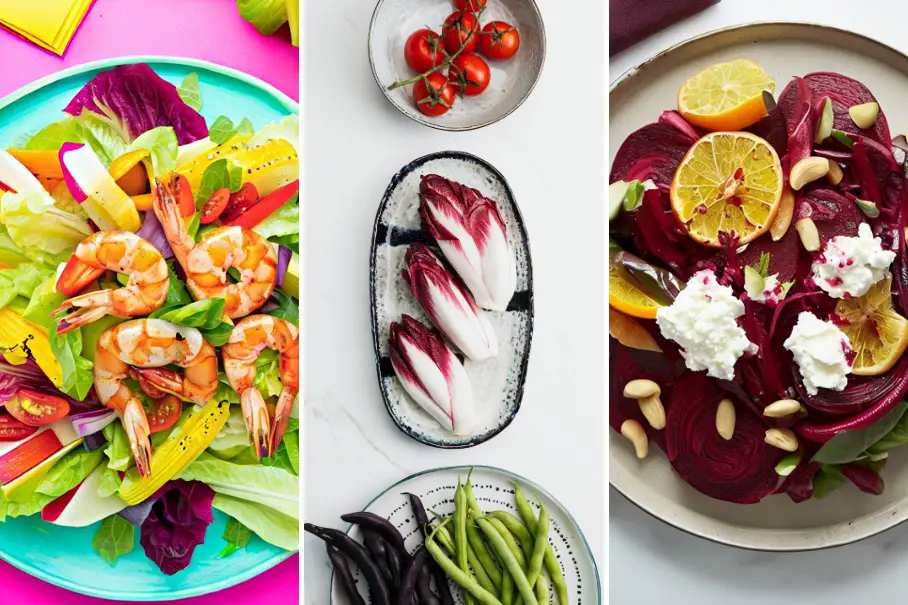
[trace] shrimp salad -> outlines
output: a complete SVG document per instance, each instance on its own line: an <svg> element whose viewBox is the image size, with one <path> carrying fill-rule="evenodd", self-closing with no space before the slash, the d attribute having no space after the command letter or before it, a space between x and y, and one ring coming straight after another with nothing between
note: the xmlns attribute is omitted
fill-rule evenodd
<svg viewBox="0 0 908 605"><path fill-rule="evenodd" d="M149 66L135 63L97 74L66 106L62 118L0 152L0 522L36 514L49 523L73 527L97 526L93 547L110 565L139 546L164 574L174 574L189 566L194 548L208 539L224 539L226 557L258 538L286 550L298 550L299 432L299 183L297 115L269 124L255 124L239 115L205 120L197 73L174 85L158 76ZM223 536L205 535L215 508L229 517Z"/></svg>

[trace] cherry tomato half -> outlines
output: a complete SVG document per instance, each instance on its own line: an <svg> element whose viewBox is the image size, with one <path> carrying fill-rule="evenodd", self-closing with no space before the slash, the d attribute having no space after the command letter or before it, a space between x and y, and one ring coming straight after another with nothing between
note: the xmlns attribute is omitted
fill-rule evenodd
<svg viewBox="0 0 908 605"><path fill-rule="evenodd" d="M182 401L177 397L172 395L168 395L163 398L154 401L155 407L150 413L146 413L149 425L150 433L157 433L168 429L174 426L178 420L182 412Z"/></svg>
<svg viewBox="0 0 908 605"><path fill-rule="evenodd" d="M221 188L214 192L202 208L200 220L200 224L207 225L215 222L225 210L230 199L231 191L227 188Z"/></svg>
<svg viewBox="0 0 908 605"><path fill-rule="evenodd" d="M517 29L505 22L501 21L494 21L487 24L483 27L483 35L480 36L479 47L481 53L490 59L495 60L505 60L509 59L518 51L520 44L520 38Z"/></svg>
<svg viewBox="0 0 908 605"><path fill-rule="evenodd" d="M20 388L15 396L6 403L6 410L17 420L26 425L33 427L40 427L65 417L69 412L70 407L68 402L63 398L23 388Z"/></svg>
<svg viewBox="0 0 908 605"><path fill-rule="evenodd" d="M472 11L477 11L486 6L487 0L454 0L454 7L461 11L465 10Z"/></svg>
<svg viewBox="0 0 908 605"><path fill-rule="evenodd" d="M231 194L226 207L221 216L227 219L228 217L235 218L241 215L258 201L260 196L256 186L252 183L247 182L243 184L237 192Z"/></svg>
<svg viewBox="0 0 908 605"><path fill-rule="evenodd" d="M195 202L189 181L185 175L178 175L177 200L180 213L183 218L191 217L195 214L196 210Z"/></svg>
<svg viewBox="0 0 908 605"><path fill-rule="evenodd" d="M472 53L457 56L448 72L448 78L455 91L468 96L475 96L484 92L489 87L491 75L489 66L479 55Z"/></svg>
<svg viewBox="0 0 908 605"><path fill-rule="evenodd" d="M444 114L454 105L455 99L454 89L443 74L435 72L417 82L414 86L413 92L414 100L419 110L424 114L431 117L436 117Z"/></svg>
<svg viewBox="0 0 908 605"><path fill-rule="evenodd" d="M452 55L460 50L463 44L462 54L474 52L479 43L479 24L474 14L467 12L453 12L445 21L442 32L445 49Z"/></svg>
<svg viewBox="0 0 908 605"><path fill-rule="evenodd" d="M412 33L405 44L404 57L406 62L410 68L419 73L423 73L444 62L446 57L441 38L434 32L428 29L422 29Z"/></svg>
<svg viewBox="0 0 908 605"><path fill-rule="evenodd" d="M9 415L2 415L0 418L0 442L5 441L17 441L25 438L37 431L36 427L29 426L21 422Z"/></svg>

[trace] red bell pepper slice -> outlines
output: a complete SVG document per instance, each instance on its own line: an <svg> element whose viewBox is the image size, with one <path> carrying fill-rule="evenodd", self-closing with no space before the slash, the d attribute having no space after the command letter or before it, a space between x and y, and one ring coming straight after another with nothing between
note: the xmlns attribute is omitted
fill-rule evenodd
<svg viewBox="0 0 908 605"><path fill-rule="evenodd" d="M228 226L238 226L247 229L251 229L260 223L271 214L290 200L293 196L299 192L299 180L298 180L277 189L268 195L262 198L240 215L235 217L232 216L223 223Z"/></svg>
<svg viewBox="0 0 908 605"><path fill-rule="evenodd" d="M53 430L47 430L28 440L0 457L0 483L5 484L13 481L40 464L61 449L63 445Z"/></svg>

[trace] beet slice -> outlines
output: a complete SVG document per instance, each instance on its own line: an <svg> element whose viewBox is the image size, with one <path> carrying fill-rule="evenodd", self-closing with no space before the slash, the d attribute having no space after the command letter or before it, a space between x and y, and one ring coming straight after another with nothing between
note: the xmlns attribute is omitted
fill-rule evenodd
<svg viewBox="0 0 908 605"><path fill-rule="evenodd" d="M769 255L768 275L778 274L779 281L784 283L793 279L796 273L798 263L803 247L793 223L780 240L774 241L768 233L751 242L740 256L742 263L755 268L759 267L761 255L765 253Z"/></svg>
<svg viewBox="0 0 908 605"><path fill-rule="evenodd" d="M633 215L634 224L632 228L634 235L634 243L641 257L653 263L667 267L680 278L686 281L694 273L703 267L703 263L713 254L713 250L702 246L689 237L684 229L677 221L669 206L668 194L657 190L650 190L645 193L641 207Z"/></svg>
<svg viewBox="0 0 908 605"><path fill-rule="evenodd" d="M718 435L715 424L716 408L725 394L704 373L688 372L675 385L668 410L666 431L666 452L675 471L688 483L703 494L724 501L745 504L756 503L776 490L780 480L774 468L785 452L764 443L765 429L759 418L743 405L735 403L737 417L733 437L728 442Z"/></svg>
<svg viewBox="0 0 908 605"><path fill-rule="evenodd" d="M745 130L764 139L773 147L780 158L786 155L788 151L788 135L787 124L785 115L777 108Z"/></svg>
<svg viewBox="0 0 908 605"><path fill-rule="evenodd" d="M858 81L843 75L831 72L815 72L802 77L818 101L827 96L832 100L834 119L833 127L851 135L861 135L872 139L888 150L892 145L888 123L882 109L874 125L869 129L859 129L851 119L848 110L851 106L876 101L869 89ZM786 86L779 98L777 107L790 122L791 118L797 111L797 78Z"/></svg>
<svg viewBox="0 0 908 605"><path fill-rule="evenodd" d="M825 246L826 241L837 236L857 237L859 225L866 220L856 204L835 190L824 188L807 190L797 201L796 212L796 220L801 218L810 217L816 224L822 242Z"/></svg>
<svg viewBox="0 0 908 605"><path fill-rule="evenodd" d="M658 186L666 191L671 187L675 172L681 161L694 142L684 133L672 126L664 123L651 123L630 134L623 142L616 155L612 165L609 182L652 179Z"/></svg>
<svg viewBox="0 0 908 605"><path fill-rule="evenodd" d="M671 126L678 130L690 139L691 144L703 137L705 133L690 123L678 112L674 110L669 110L663 112L657 122Z"/></svg>
<svg viewBox="0 0 908 605"><path fill-rule="evenodd" d="M662 391L661 400L667 409L674 379L675 369L665 354L630 349L609 337L609 424L615 431L620 433L622 423L629 419L637 420L645 429L650 440L654 441L665 450L664 431L653 429L648 423L640 410L638 402L623 396L624 387L629 381L637 379L649 379L659 384Z"/></svg>

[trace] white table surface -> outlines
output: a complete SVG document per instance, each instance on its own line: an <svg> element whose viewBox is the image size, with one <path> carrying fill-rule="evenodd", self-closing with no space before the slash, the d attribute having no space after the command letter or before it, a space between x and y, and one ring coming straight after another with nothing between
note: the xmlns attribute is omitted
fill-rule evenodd
<svg viewBox="0 0 908 605"><path fill-rule="evenodd" d="M733 603L740 605L776 603L821 603L828 605L883 602L887 599L900 599L908 562L908 526L901 526L860 543L819 552L782 554L750 552L713 544L663 524L640 510L612 489L609 494L609 522L610 602L614 605L707 605ZM720 4L641 43L610 59L610 81L637 63L671 45L707 31L734 24L778 20L807 21L838 26L868 35L908 53L904 24L908 9L904 4L879 0L848 1L838 0L762 0L756 3L745 0L723 0Z"/></svg>
<svg viewBox="0 0 908 605"><path fill-rule="evenodd" d="M574 515L596 553L604 552L605 493L603 376L605 323L603 205L604 160L603 3L586 0L540 0L550 49L540 83L524 106L501 123L461 135L436 131L410 121L388 103L372 78L367 55L368 29L374 2L367 0L306 2L303 107L305 142L305 347L306 362L305 419L305 520L345 529L339 515L359 509L390 484L423 469L462 464L481 464L503 467L540 483ZM369 313L369 251L375 213L389 180L406 162L440 150L462 150L486 159L507 177L526 220L534 265L535 295L535 328L524 401L512 425L487 444L461 451L442 451L419 444L399 431L385 411L376 377ZM330 569L322 542L304 534L306 604L327 604Z"/></svg>

